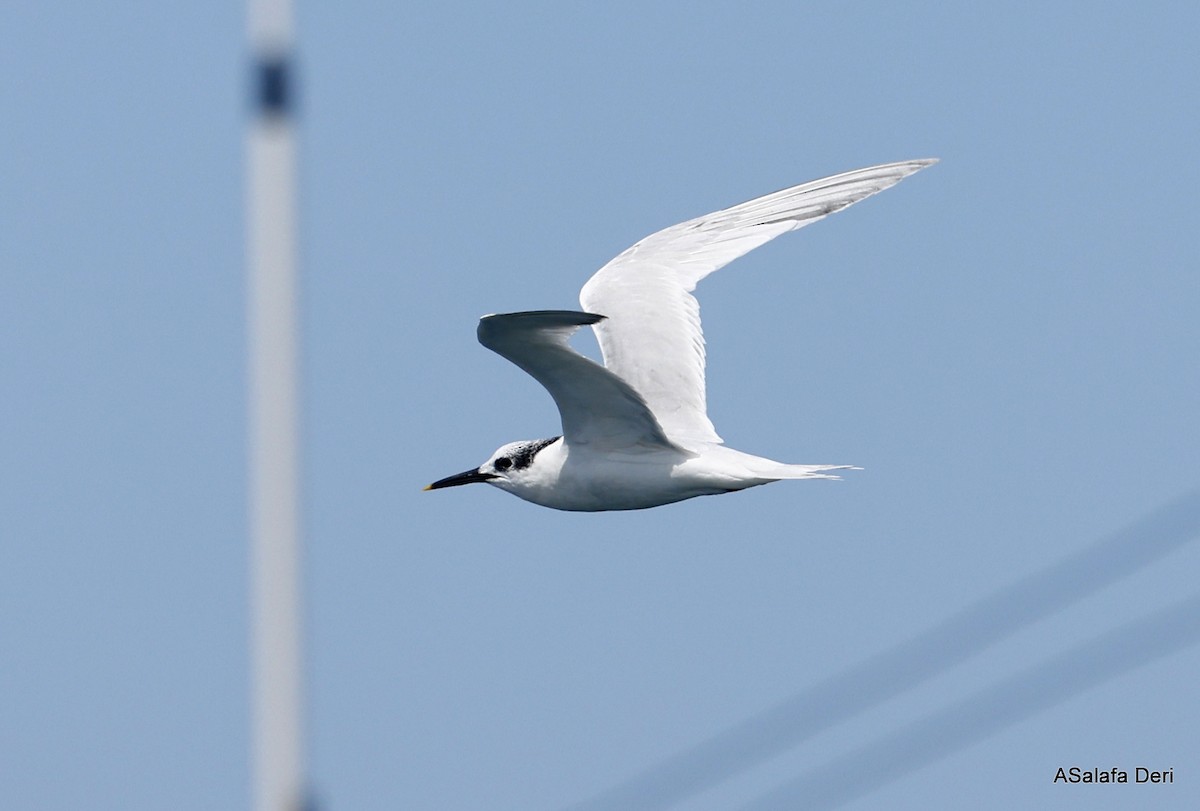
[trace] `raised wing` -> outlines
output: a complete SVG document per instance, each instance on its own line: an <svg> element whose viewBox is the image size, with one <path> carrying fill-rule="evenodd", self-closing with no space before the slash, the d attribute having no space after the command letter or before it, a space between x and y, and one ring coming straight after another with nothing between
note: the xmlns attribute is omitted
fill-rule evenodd
<svg viewBox="0 0 1200 811"><path fill-rule="evenodd" d="M570 348L566 342L581 326L598 324L605 316L569 311L534 311L484 316L480 321L477 332L480 343L509 360L532 376L548 390L560 411L564 440L569 446L588 445L600 448L613 448L640 445L674 448L642 398L633 388L608 370Z"/></svg>
<svg viewBox="0 0 1200 811"><path fill-rule="evenodd" d="M809 224L891 186L937 160L927 159L873 166L808 182L667 228L641 240L601 268L584 286L579 297L584 309L607 317L593 324L607 368L629 384L642 396L671 440L681 444L722 442L706 413L705 354L698 304L691 292L703 277L777 236Z"/></svg>

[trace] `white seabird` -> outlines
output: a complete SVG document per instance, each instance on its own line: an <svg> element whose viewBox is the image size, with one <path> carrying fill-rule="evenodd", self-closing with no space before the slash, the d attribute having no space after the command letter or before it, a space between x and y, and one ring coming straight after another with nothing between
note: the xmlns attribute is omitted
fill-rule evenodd
<svg viewBox="0 0 1200 811"><path fill-rule="evenodd" d="M811 181L664 229L636 243L595 273L580 291L583 311L541 311L488 315L479 320L478 341L526 371L547 389L561 413L562 437L505 444L479 467L432 483L427 490L483 481L540 506L576 511L643 509L695 497L731 492L784 479L832 479L831 471L852 466L786 464L725 447L706 413L704 342L694 287L705 276L783 233L808 225L885 189L937 160L923 159L874 166ZM598 338L604 362L602 366L569 348L567 339L583 325L590 325Z"/></svg>

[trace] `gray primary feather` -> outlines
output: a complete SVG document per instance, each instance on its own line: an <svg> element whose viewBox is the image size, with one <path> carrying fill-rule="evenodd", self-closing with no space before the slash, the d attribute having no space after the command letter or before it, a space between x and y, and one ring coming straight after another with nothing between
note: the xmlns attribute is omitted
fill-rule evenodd
<svg viewBox="0 0 1200 811"><path fill-rule="evenodd" d="M570 348L567 341L580 327L599 323L605 316L571 311L533 311L485 316L480 321L477 332L480 343L509 360L528 373L548 390L560 411L564 440L569 445L592 445L599 448L618 448L639 445L674 448L644 400L630 385L608 370Z"/></svg>

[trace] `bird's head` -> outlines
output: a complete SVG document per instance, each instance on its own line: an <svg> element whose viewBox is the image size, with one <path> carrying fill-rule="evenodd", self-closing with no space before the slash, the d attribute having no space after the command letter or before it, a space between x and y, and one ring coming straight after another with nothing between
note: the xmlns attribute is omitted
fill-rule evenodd
<svg viewBox="0 0 1200 811"><path fill-rule="evenodd" d="M478 467L437 481L423 489L431 490L479 482L485 482L507 490L513 490L533 484L538 475L534 468L534 460L541 451L558 441L560 436L548 439L519 441L506 444L495 451L488 460Z"/></svg>

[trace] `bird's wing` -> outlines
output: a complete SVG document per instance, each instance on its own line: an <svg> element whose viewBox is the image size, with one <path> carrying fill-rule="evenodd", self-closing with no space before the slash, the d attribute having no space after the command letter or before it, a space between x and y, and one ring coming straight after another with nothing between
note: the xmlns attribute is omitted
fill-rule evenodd
<svg viewBox="0 0 1200 811"><path fill-rule="evenodd" d="M546 388L556 403L561 417L564 440L570 446L587 445L598 448L630 447L636 445L673 448L647 404L631 386L603 367L571 349L566 342L581 326L597 324L604 316L569 311L533 311L485 316L480 321L477 332L480 343L509 360L528 373Z"/></svg>
<svg viewBox="0 0 1200 811"><path fill-rule="evenodd" d="M593 324L607 368L631 385L645 400L670 439L683 444L722 442L706 413L705 354L698 304L691 292L703 277L777 236L809 224L887 188L937 160L927 159L873 166L808 182L667 228L641 240L608 263L589 279L579 294L584 310L605 315L606 319Z"/></svg>

